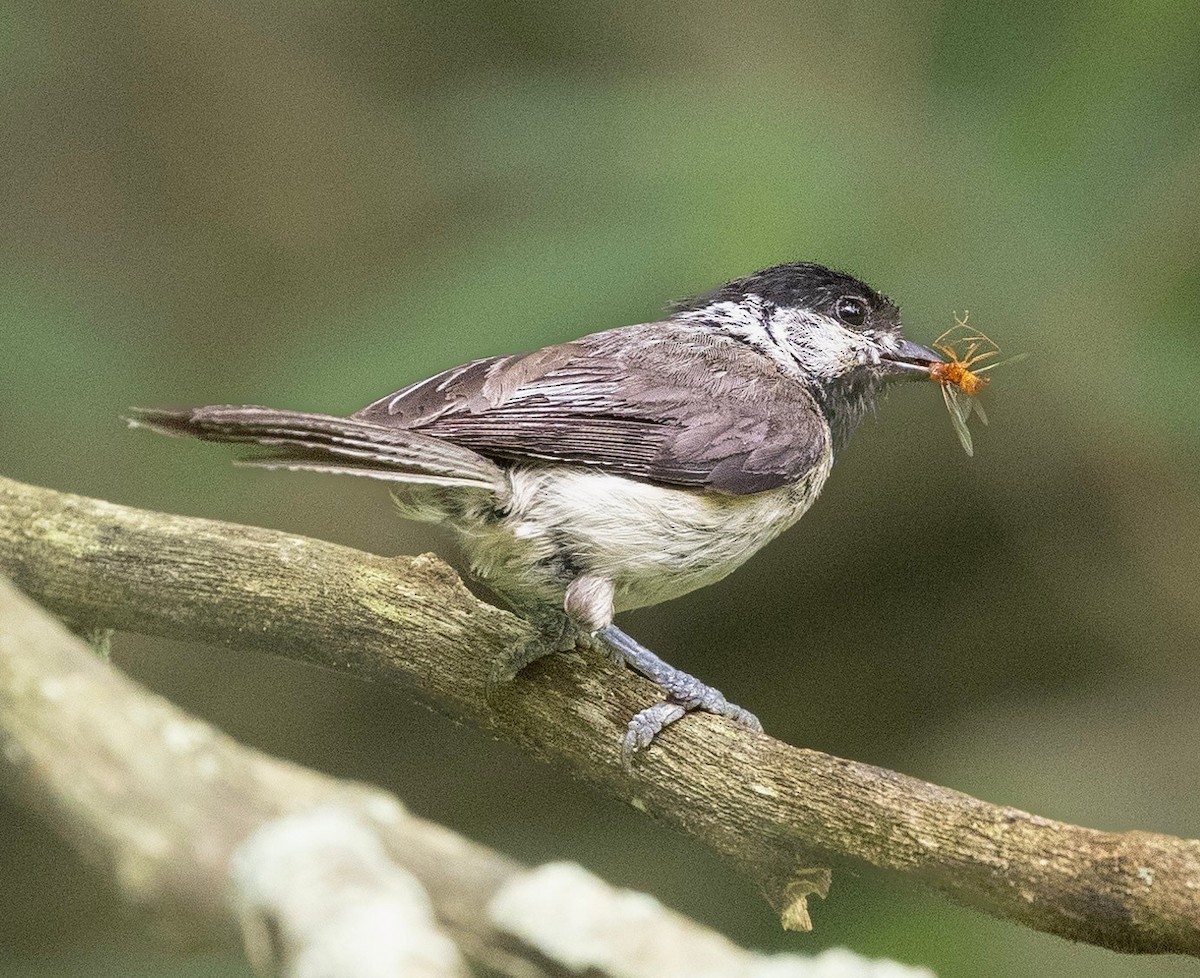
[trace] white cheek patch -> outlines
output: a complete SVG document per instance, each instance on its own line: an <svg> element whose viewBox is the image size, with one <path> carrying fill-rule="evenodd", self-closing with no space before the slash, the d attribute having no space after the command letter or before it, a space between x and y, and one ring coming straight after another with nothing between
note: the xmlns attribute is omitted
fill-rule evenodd
<svg viewBox="0 0 1200 978"><path fill-rule="evenodd" d="M787 341L781 342L774 328L773 317L768 318L768 306L760 296L748 293L740 302L722 301L689 313L682 314L677 318L718 325L721 331L735 337L776 362L787 373L795 375L798 371Z"/></svg>
<svg viewBox="0 0 1200 978"><path fill-rule="evenodd" d="M827 316L794 310L779 310L772 319L771 330L776 342L783 348L787 349L804 372L814 377L835 378L857 367L878 362L878 351L867 334L850 329Z"/></svg>
<svg viewBox="0 0 1200 978"><path fill-rule="evenodd" d="M761 297L749 293L741 302L725 301L714 303L697 310L676 315L678 319L705 322L718 321L726 331L752 342L766 340L762 313L763 303Z"/></svg>

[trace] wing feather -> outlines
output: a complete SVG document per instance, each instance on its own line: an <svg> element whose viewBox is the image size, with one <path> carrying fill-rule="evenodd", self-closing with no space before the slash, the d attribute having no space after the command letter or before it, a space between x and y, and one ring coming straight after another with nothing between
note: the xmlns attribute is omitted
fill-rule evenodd
<svg viewBox="0 0 1200 978"><path fill-rule="evenodd" d="M764 355L728 336L708 334L669 321L601 333L525 355L488 358L457 367L375 402L354 416L372 423L412 429L468 448L493 459L546 461L593 466L632 478L741 495L775 488L804 478L830 451L829 427L811 394Z"/></svg>

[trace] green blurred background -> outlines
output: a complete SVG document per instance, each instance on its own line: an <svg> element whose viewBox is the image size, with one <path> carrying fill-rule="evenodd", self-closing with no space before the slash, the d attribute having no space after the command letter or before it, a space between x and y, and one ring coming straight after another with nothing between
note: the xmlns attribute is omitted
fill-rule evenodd
<svg viewBox="0 0 1200 978"><path fill-rule="evenodd" d="M146 507L282 528L384 553L451 552L442 532L393 520L385 490L364 481L234 470L227 451L127 431L117 417L127 405L245 402L346 413L431 372L481 355L520 350L659 315L667 301L774 262L805 257L848 268L902 303L909 336L929 342L962 310L1025 363L998 374L974 461L962 455L934 386L897 390L842 456L821 501L801 524L722 585L624 620L637 637L756 711L772 734L796 743L894 768L999 802L1098 827L1200 835L1199 595L1200 481L1197 312L1200 308L1200 13L1189 0L1138 3L831 2L820 5L638 2L394 3L384 1L40 3L0 2L0 444L3 475ZM690 842L394 692L264 658L118 635L114 657L124 669L252 745L394 790L418 811L527 861L575 858L612 881L645 889L750 946L809 952L837 944L935 967L943 975L1171 976L1196 973L1183 959L1129 958L1031 933L948 905L894 879L841 871L810 935L784 934L753 888ZM4 808L0 872L0 973L16 975L247 975L238 960L160 958L100 880L24 813Z"/></svg>

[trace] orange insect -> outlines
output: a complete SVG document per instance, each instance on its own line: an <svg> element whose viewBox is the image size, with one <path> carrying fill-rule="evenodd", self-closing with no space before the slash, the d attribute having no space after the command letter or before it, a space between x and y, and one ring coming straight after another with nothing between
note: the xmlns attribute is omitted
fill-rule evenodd
<svg viewBox="0 0 1200 978"><path fill-rule="evenodd" d="M956 318L955 324L934 341L933 347L947 358L950 362L930 365L930 378L941 385L943 396L955 431L968 456L973 456L973 444L968 422L972 414L977 415L984 426L988 423L987 415L977 397L989 384L990 378L980 375L999 366L1023 359L1025 355L1019 355L1004 361L990 363L983 367L976 366L999 355L999 347L983 333L975 331L967 325L968 311L961 319ZM957 351L965 346L961 355Z"/></svg>

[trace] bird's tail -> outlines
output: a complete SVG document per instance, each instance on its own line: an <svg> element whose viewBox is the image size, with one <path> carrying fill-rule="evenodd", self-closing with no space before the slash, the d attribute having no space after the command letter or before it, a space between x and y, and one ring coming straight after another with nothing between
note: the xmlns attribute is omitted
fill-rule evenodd
<svg viewBox="0 0 1200 978"><path fill-rule="evenodd" d="M271 452L239 460L237 464L276 469L302 470L362 476L392 482L481 489L500 495L507 491L504 472L490 460L469 449L417 432L348 418L251 406L207 406L181 409L131 409L125 420L133 427L140 427L175 436L190 436L210 441L254 444L268 447Z"/></svg>

